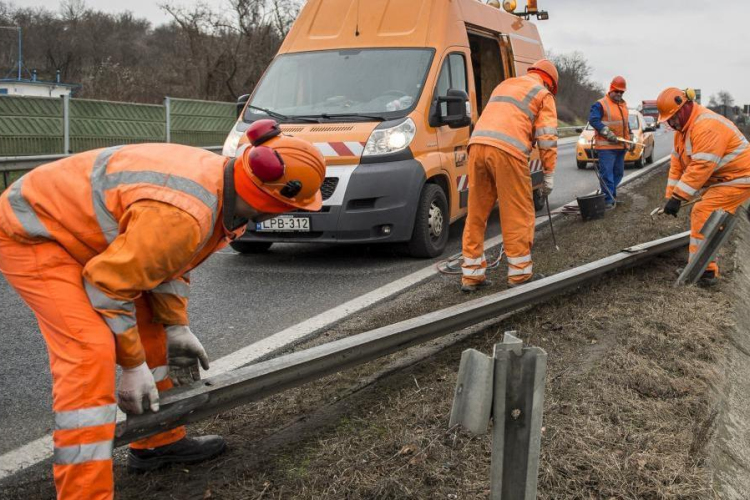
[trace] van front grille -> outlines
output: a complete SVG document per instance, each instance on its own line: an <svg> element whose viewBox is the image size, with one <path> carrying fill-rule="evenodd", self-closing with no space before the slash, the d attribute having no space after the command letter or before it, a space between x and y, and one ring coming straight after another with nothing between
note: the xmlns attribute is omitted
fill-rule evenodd
<svg viewBox="0 0 750 500"><path fill-rule="evenodd" d="M323 200L329 199L333 194L338 184L339 178L335 177L326 177L321 187L321 191Z"/></svg>
<svg viewBox="0 0 750 500"><path fill-rule="evenodd" d="M354 130L354 126L312 126L309 131L312 132L345 132L349 131Z"/></svg>
<svg viewBox="0 0 750 500"><path fill-rule="evenodd" d="M306 128L303 126L289 126L281 125L280 129L284 132L295 133L301 132Z"/></svg>

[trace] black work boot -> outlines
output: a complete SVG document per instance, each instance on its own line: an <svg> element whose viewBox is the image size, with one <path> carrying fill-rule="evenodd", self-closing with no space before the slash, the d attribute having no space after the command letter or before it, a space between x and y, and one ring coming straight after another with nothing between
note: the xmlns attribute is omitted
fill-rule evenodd
<svg viewBox="0 0 750 500"><path fill-rule="evenodd" d="M492 285L492 281L486 279L483 281L478 283L470 284L462 284L461 291L465 293L471 293L488 287Z"/></svg>
<svg viewBox="0 0 750 500"><path fill-rule="evenodd" d="M707 270L702 274L697 283L699 287L707 288L711 287L717 284L719 280L715 272L711 270Z"/></svg>
<svg viewBox="0 0 750 500"><path fill-rule="evenodd" d="M168 445L150 449L136 449L130 448L128 453L127 466L129 472L146 472L155 470L171 464L192 464L200 462L216 457L225 451L226 444L223 438L217 435L208 435L199 437L187 437Z"/></svg>
<svg viewBox="0 0 750 500"><path fill-rule="evenodd" d="M534 273L531 278L527 280L520 283L514 283L508 282L508 287L510 288L514 288L520 286L522 286L531 282L540 280L546 278L546 275L539 273Z"/></svg>

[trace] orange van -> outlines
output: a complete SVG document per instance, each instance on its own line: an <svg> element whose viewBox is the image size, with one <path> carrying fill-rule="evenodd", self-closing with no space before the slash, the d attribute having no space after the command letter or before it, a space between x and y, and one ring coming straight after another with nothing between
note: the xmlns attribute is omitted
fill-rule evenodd
<svg viewBox="0 0 750 500"><path fill-rule="evenodd" d="M448 240L449 226L467 213L467 144L474 125L496 86L506 78L525 74L528 67L545 55L536 26L527 20L476 0L308 0L269 67L251 94L240 98L241 115L225 142L223 154L233 157L237 146L247 140L244 133L251 122L271 117L279 121L284 132L310 141L325 155L328 169L322 190L324 202L321 212L293 212L256 225L231 246L241 253L264 252L275 242L368 243L405 243L414 257L433 257L442 253ZM543 175L536 151L530 162L537 209L541 209Z"/></svg>

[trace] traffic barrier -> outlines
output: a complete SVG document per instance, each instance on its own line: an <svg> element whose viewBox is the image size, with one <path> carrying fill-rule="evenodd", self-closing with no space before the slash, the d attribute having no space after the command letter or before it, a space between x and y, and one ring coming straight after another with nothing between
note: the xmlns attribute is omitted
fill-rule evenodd
<svg viewBox="0 0 750 500"><path fill-rule="evenodd" d="M159 412L128 416L127 420L117 425L115 443L119 446L186 424L199 421L240 406L413 346L460 330L507 313L514 312L564 293L614 270L642 263L661 254L688 245L690 232L686 232L631 247L609 257L522 286L470 301L391 325L241 368L162 394Z"/></svg>

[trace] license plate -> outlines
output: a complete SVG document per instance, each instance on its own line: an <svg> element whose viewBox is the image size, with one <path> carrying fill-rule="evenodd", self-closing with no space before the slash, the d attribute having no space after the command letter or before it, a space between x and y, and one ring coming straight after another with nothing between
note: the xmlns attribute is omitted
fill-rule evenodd
<svg viewBox="0 0 750 500"><path fill-rule="evenodd" d="M310 232L310 217L279 216L256 224L256 232Z"/></svg>

